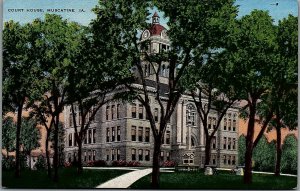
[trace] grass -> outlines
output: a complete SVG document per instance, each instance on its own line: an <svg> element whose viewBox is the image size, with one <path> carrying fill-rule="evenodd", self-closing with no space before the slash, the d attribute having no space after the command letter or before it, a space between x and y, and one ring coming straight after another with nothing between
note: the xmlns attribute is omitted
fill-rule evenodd
<svg viewBox="0 0 300 191"><path fill-rule="evenodd" d="M84 169L83 174L78 176L75 168L63 168L59 170L59 182L55 183L47 177L47 172L44 170L35 171L25 170L21 171L21 178L18 179L14 178L14 171L2 171L2 187L13 188L59 188L63 189L72 188L94 188L100 184L106 181L118 176L126 173L131 171L123 170L90 170Z"/></svg>
<svg viewBox="0 0 300 191"><path fill-rule="evenodd" d="M217 175L209 176L205 176L203 172L183 172L165 173L161 173L160 178L160 189L292 189L297 187L297 177L289 177L285 176L275 177L273 175L257 174L253 174L253 183L249 185L243 184L243 177L232 174L228 172L221 172ZM129 187L135 189L151 189L151 184L150 186L151 178L151 174L142 178Z"/></svg>

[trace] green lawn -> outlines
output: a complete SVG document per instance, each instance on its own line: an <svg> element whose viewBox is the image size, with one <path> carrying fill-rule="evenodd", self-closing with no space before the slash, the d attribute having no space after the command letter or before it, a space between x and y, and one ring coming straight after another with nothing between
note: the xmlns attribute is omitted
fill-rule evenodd
<svg viewBox="0 0 300 191"><path fill-rule="evenodd" d="M62 169L59 169L59 182L55 183L47 177L46 171L35 171L25 170L21 172L21 178L18 179L14 178L14 171L2 171L2 187L13 188L62 188L60 189L67 188L93 188L106 181L118 176L126 173L131 171L123 170L90 170L84 169L83 174L78 176L75 168L66 168Z"/></svg>
<svg viewBox="0 0 300 191"><path fill-rule="evenodd" d="M292 189L297 187L297 177L289 177L285 176L275 177L271 175L253 174L253 182L251 185L247 185L243 184L243 177L228 173L229 172L222 172L217 175L209 176L205 176L203 172L183 172L165 173L161 173L160 180L160 188L163 189ZM151 183L151 174L142 178L129 187L135 189L151 189L150 181Z"/></svg>

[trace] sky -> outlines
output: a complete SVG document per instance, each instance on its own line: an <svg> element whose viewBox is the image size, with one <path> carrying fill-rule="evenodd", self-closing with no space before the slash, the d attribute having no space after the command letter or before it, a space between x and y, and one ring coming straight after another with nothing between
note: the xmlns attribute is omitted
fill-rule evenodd
<svg viewBox="0 0 300 191"><path fill-rule="evenodd" d="M74 12L54 13L61 15L66 19L77 22L84 25L88 25L91 19L95 18L95 14L91 10L98 2L98 0L4 0L3 10L4 14L4 22L11 20L17 21L21 23L25 23L30 22L36 18L43 18L44 13L52 13L46 10L49 9L74 9ZM235 4L239 6L239 17L250 13L252 10L257 9L268 10L270 14L276 23L281 19L285 17L289 14L298 15L298 5L297 0L236 0ZM159 16L161 16L161 24L167 27L166 24L167 20L163 18L162 13L158 12ZM37 11L37 10L42 8L43 12L30 12L34 10ZM154 9L149 12L153 13L158 10Z"/></svg>

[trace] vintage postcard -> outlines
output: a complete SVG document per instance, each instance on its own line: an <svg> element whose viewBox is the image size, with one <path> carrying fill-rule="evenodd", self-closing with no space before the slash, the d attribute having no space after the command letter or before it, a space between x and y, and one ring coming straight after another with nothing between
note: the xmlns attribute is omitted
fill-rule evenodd
<svg viewBox="0 0 300 191"><path fill-rule="evenodd" d="M91 0L5 0L3 7L3 51L2 92L3 96L2 135L2 188L29 189L98 189L229 189L284 190L297 188L298 150L298 2L294 0L201 0L183 1L167 0L163 1Z"/></svg>

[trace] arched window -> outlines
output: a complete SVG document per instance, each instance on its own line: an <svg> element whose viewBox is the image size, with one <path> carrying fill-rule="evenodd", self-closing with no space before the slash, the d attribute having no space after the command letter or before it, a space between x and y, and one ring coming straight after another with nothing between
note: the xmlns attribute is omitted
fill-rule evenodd
<svg viewBox="0 0 300 191"><path fill-rule="evenodd" d="M195 142L195 138L193 137L191 137L191 147L195 147L196 143Z"/></svg>
<svg viewBox="0 0 300 191"><path fill-rule="evenodd" d="M187 106L187 111L186 109L187 119L187 124L189 124L193 126L197 125L196 124L196 111L195 107L191 104L190 104L188 105Z"/></svg>

